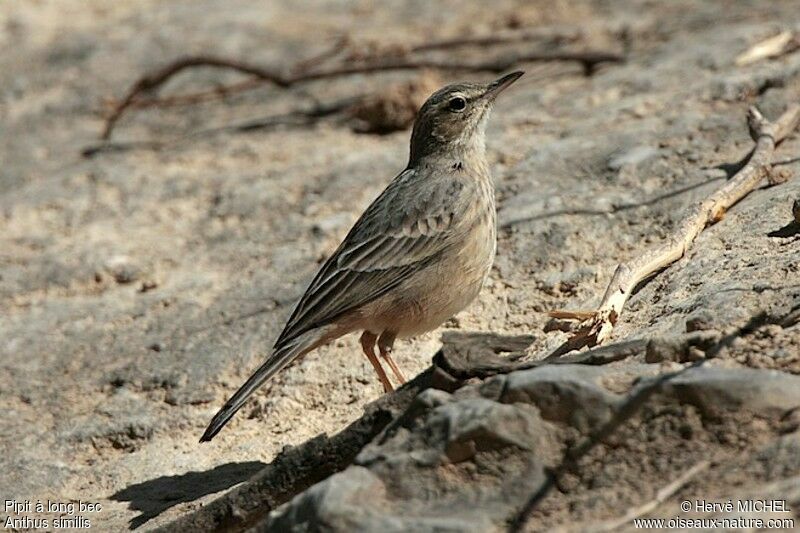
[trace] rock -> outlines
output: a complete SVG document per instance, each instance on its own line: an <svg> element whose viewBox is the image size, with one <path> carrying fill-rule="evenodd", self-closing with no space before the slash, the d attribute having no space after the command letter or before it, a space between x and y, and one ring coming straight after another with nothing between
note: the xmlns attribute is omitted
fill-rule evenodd
<svg viewBox="0 0 800 533"><path fill-rule="evenodd" d="M105 265L106 270L109 272L117 283L124 284L130 283L137 280L142 270L128 257L123 255L118 255L109 259Z"/></svg>
<svg viewBox="0 0 800 533"><path fill-rule="evenodd" d="M422 391L402 415L356 457L355 465L311 488L274 513L258 527L264 530L282 530L296 525L313 530L324 524L334 530L443 531L490 531L502 526L533 487L545 482L543 460L552 463L559 458L560 447L555 438L555 428L542 420L536 408L523 403L504 404L480 397L480 387L466 386L455 395L435 390ZM467 477L475 477L479 471L482 482L472 484L459 481ZM514 458L507 464L495 461L497 457ZM436 486L433 493L425 488Z"/></svg>
<svg viewBox="0 0 800 533"><path fill-rule="evenodd" d="M658 337L650 340L647 345L644 360L648 363L657 363L671 361L682 363L695 361L705 358L705 352L716 345L721 337L721 333L711 330L699 330L687 334L672 336ZM706 323L698 326L695 322L694 326L707 327Z"/></svg>
<svg viewBox="0 0 800 533"><path fill-rule="evenodd" d="M446 332L442 337L442 348L434 358L434 364L453 377L465 379L470 377L491 375L512 368L515 360L519 359L536 338L531 335L503 335L472 332Z"/></svg>
<svg viewBox="0 0 800 533"><path fill-rule="evenodd" d="M493 527L486 517L470 516L425 516L418 513L403 513L404 508L396 503L389 505L386 486L380 479L366 468L354 466L316 485L273 513L257 530L262 531L373 531L400 532L410 531L429 532L489 531Z"/></svg>
<svg viewBox="0 0 800 533"><path fill-rule="evenodd" d="M609 161L607 166L609 170L617 171L624 167L629 166L634 167L641 163L659 155L659 149L649 146L636 146L623 152L614 155Z"/></svg>
<svg viewBox="0 0 800 533"><path fill-rule="evenodd" d="M715 417L725 412L751 413L760 416L777 420L793 409L800 407L800 377L776 371L757 370L740 368L736 369L701 366L668 381L661 388L661 394L671 397L681 402L696 406L704 413Z"/></svg>
<svg viewBox="0 0 800 533"><path fill-rule="evenodd" d="M503 377L504 383L499 401L506 403L529 403L536 406L545 420L568 424L585 433L610 419L619 401L619 397L607 391L597 384L606 372L600 368L566 364L540 367L511 373Z"/></svg>
<svg viewBox="0 0 800 533"><path fill-rule="evenodd" d="M685 322L686 330L687 333L712 329L713 317L711 312L707 309L703 309L694 313L687 318Z"/></svg>
<svg viewBox="0 0 800 533"><path fill-rule="evenodd" d="M426 391L409 407L409 412L415 414L413 422L407 422L405 429L398 428L384 438L380 446L367 446L356 459L357 464L369 465L382 460L395 465L408 464L435 466L446 463L456 463L473 458L476 454L511 447L522 450L547 448L550 433L542 423L537 410L523 404L507 405L483 398L469 397L456 400L442 391ZM427 405L434 396L437 402L424 412L420 406ZM416 436L410 439L409 429L416 429Z"/></svg>

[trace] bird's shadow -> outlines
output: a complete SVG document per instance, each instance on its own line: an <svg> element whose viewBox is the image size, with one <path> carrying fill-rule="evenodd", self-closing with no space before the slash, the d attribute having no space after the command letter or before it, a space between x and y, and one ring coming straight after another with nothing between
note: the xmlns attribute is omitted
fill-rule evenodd
<svg viewBox="0 0 800 533"><path fill-rule="evenodd" d="M130 529L136 529L165 510L178 504L193 501L204 496L229 488L251 477L267 465L258 461L223 464L205 472L189 472L185 474L172 476L163 476L129 486L112 495L110 499L122 502L130 502L129 509L142 512L130 521Z"/></svg>

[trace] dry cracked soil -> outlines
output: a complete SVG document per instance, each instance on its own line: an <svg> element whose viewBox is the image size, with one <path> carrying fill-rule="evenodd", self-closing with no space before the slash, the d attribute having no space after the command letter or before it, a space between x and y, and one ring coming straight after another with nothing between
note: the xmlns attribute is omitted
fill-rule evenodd
<svg viewBox="0 0 800 533"><path fill-rule="evenodd" d="M800 519L800 226L792 218L792 202L800 197L800 137L792 135L775 151L774 164L788 182L758 188L702 234L682 258L641 286L621 315L613 342L636 340L623 356L577 355L540 365L533 362L566 340L566 331L546 330L548 309L590 309L598 303L616 265L658 243L680 222L684 209L724 183L753 146L744 119L751 104L773 119L800 98L800 51L739 66L734 59L760 40L800 27L797 1L689 2L624 1L370 2L365 0L169 1L34 0L0 3L0 410L0 495L2 500L99 503L102 510L83 514L97 530L403 531L610 530L632 528L631 511L654 517ZM305 284L364 208L406 164L409 108L442 82L492 79L492 72L395 72L347 76L280 89L270 85L190 105L133 109L117 125L114 142L167 141L161 149L145 146L81 155L96 142L109 106L143 73L187 54L212 54L267 65L287 65L322 52L344 34L371 53L389 53L430 39L538 30L565 31L572 38L528 43L527 47L609 50L626 55L625 63L603 65L587 76L576 63L519 64L528 74L498 101L487 132L500 224L497 261L479 300L435 332L397 345L395 358L414 381L385 398L353 335L311 353L264 386L211 444L196 442L210 417L264 357ZM237 131L213 129L365 92L374 97L350 118ZM245 79L234 72L193 68L170 80L159 95L183 94ZM786 513L682 512L683 500L717 502L772 498L786 502ZM466 60L509 51L482 46L457 51ZM6 510L1 517L53 517L57 515ZM400 104L382 97L403 92Z"/></svg>

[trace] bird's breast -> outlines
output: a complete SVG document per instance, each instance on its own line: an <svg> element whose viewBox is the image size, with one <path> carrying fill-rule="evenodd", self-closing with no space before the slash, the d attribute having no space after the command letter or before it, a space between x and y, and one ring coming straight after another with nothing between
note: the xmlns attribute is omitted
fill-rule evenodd
<svg viewBox="0 0 800 533"><path fill-rule="evenodd" d="M477 297L490 271L494 259L496 247L496 220L494 196L487 192L476 194L469 208L462 215L460 236L444 250L438 260L413 276L385 298L370 307L372 325L370 329L377 333L390 329L397 332L399 337L410 337L436 329L445 321L465 308Z"/></svg>

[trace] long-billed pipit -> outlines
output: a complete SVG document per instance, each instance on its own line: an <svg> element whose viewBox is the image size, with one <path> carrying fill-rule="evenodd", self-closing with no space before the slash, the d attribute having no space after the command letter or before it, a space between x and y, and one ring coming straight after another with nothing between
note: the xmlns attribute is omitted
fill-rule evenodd
<svg viewBox="0 0 800 533"><path fill-rule="evenodd" d="M213 417L200 442L211 440L257 388L293 360L322 345L351 332L362 331L361 346L387 393L394 389L375 353L375 345L400 384L406 381L390 354L397 337L410 337L433 330L469 304L477 296L492 266L496 247L496 216L493 184L485 154L485 126L495 97L524 73L517 71L488 84L461 83L447 86L434 93L420 109L412 131L408 165L364 212L331 257L326 261L296 305L270 356Z"/></svg>

